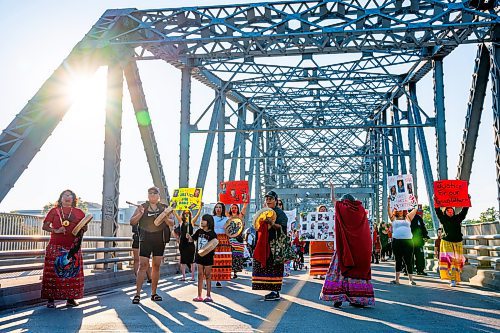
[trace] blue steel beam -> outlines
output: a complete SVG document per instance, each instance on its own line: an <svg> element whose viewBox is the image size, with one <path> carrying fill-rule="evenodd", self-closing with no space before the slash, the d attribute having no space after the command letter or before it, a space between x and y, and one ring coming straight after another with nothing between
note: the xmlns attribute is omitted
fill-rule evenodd
<svg viewBox="0 0 500 333"><path fill-rule="evenodd" d="M498 19L494 13L478 11L468 7L464 3L435 0L395 1L329 1L304 1L201 7L177 8L158 10L138 10L128 14L123 25L129 30L111 37L105 41L111 45L123 45L146 48L153 55L178 59L182 57L224 59L264 56L277 56L310 53L340 53L364 51L425 48L440 45L455 45L488 41L491 37L491 25ZM460 29L471 31L464 35L457 33Z"/></svg>
<svg viewBox="0 0 500 333"><path fill-rule="evenodd" d="M430 163L426 140L423 128L417 128L416 131L422 164L422 166L429 202L432 208L434 195L433 188L433 184L434 180ZM408 89L410 94L412 111L414 120L416 124L422 123L420 111L418 107L418 103L416 91L416 83L410 83ZM439 227L439 221L435 213L434 209L430 209L431 213L433 224L436 231Z"/></svg>
<svg viewBox="0 0 500 333"><path fill-rule="evenodd" d="M492 82L493 116L494 138L496 170L497 191L498 195L497 200L500 208L500 45L499 47L500 39L500 25L495 26L495 37L494 42L489 47L491 70L490 68Z"/></svg>
<svg viewBox="0 0 500 333"><path fill-rule="evenodd" d="M408 161L409 159L410 172L413 178L413 191L416 198L418 198L418 179L416 159L416 148L415 131L415 127L408 127L408 136L409 156ZM415 123L413 119L413 115L411 111L411 105L410 100L411 99L407 98L407 109L408 125L412 125ZM409 91L408 94L409 96Z"/></svg>
<svg viewBox="0 0 500 333"><path fill-rule="evenodd" d="M476 145L487 86L490 69L490 57L488 49L483 43L478 48L474 71L472 78L472 82L467 109L459 159L457 174L457 179L469 181L472 169L474 153L476 149Z"/></svg>
<svg viewBox="0 0 500 333"><path fill-rule="evenodd" d="M169 195L168 188L164 174L160 156L156 141L148 108L137 65L134 60L128 62L124 68L124 73L131 98L132 103L136 117L148 164L154 185L160 189L161 196L169 203Z"/></svg>
<svg viewBox="0 0 500 333"><path fill-rule="evenodd" d="M215 95L215 101L211 118L209 126L210 131L207 136L201 162L196 185L197 188L205 188L206 179L214 142L215 140L215 131L219 117L219 112L221 112L222 105L220 92L217 91Z"/></svg>
<svg viewBox="0 0 500 333"><path fill-rule="evenodd" d="M190 142L190 135L191 129L190 118L191 110L190 112L191 100L191 66L186 66L181 69L181 94L180 139L179 169L179 188L185 188L189 187L189 174Z"/></svg>
<svg viewBox="0 0 500 333"><path fill-rule="evenodd" d="M436 120L436 142L437 164L437 173L438 179L445 180L443 179L448 179L447 154L446 147L446 129L445 125L444 82L443 62L442 58L436 58L433 60L434 76L434 101Z"/></svg>

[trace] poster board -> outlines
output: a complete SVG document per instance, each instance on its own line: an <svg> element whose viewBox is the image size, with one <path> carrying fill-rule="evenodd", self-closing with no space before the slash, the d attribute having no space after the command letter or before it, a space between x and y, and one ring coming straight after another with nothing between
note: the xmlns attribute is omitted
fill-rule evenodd
<svg viewBox="0 0 500 333"><path fill-rule="evenodd" d="M300 222L300 236L304 238L304 240L323 241L334 241L335 237L334 232L334 212L311 212L303 216Z"/></svg>
<svg viewBox="0 0 500 333"><path fill-rule="evenodd" d="M297 221L297 214L296 209L292 209L294 210L284 211L284 212L287 216L288 220L287 227L287 231L289 235L293 230L298 228Z"/></svg>
<svg viewBox="0 0 500 333"><path fill-rule="evenodd" d="M406 174L404 175L388 176L388 188L390 208L391 210L395 209L399 211L404 210L409 210L413 209L417 202L413 189L414 187L412 174Z"/></svg>
<svg viewBox="0 0 500 333"><path fill-rule="evenodd" d="M180 189L175 189L171 198L171 206L178 210L187 210L200 209L201 205L203 189L201 188L178 188Z"/></svg>
<svg viewBox="0 0 500 333"><path fill-rule="evenodd" d="M249 190L248 181L244 180L242 181L229 181L221 182L219 186L219 201L225 204L242 204L249 203L250 197Z"/></svg>
<svg viewBox="0 0 500 333"><path fill-rule="evenodd" d="M434 186L434 207L471 207L470 199L468 193L468 185L467 181L461 180L441 180L439 181L434 181L433 188Z"/></svg>

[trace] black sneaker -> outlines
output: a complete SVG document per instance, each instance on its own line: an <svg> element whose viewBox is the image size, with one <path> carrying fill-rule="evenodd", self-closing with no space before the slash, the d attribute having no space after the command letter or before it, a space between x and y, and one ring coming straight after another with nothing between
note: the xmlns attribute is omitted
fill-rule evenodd
<svg viewBox="0 0 500 333"><path fill-rule="evenodd" d="M147 279L147 283L150 284L152 283L152 280L151 279Z"/></svg>
<svg viewBox="0 0 500 333"><path fill-rule="evenodd" d="M222 286L220 282L216 282L216 285L214 285L218 288L222 288Z"/></svg>
<svg viewBox="0 0 500 333"><path fill-rule="evenodd" d="M427 273L422 271L423 272L417 272L417 275L428 276L428 274Z"/></svg>
<svg viewBox="0 0 500 333"><path fill-rule="evenodd" d="M270 293L266 295L265 294L264 300L267 301L275 301L280 299L280 297L279 293L275 292L272 292Z"/></svg>

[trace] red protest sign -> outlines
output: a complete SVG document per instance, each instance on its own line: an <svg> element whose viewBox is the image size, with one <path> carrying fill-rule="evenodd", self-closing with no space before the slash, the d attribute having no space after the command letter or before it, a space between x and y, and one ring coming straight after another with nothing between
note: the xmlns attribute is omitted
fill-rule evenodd
<svg viewBox="0 0 500 333"><path fill-rule="evenodd" d="M225 204L237 204L248 203L250 199L248 181L228 181L220 183L220 188L219 201Z"/></svg>
<svg viewBox="0 0 500 333"><path fill-rule="evenodd" d="M468 185L467 181L459 180L442 180L434 182L434 207L471 207L470 199L468 195Z"/></svg>

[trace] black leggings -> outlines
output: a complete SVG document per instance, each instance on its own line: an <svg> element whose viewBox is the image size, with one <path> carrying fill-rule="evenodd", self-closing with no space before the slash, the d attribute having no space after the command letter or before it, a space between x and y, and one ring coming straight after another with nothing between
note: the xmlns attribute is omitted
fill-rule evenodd
<svg viewBox="0 0 500 333"><path fill-rule="evenodd" d="M413 248L414 248L412 239L393 239L392 245L392 249L395 257L396 265L396 272L401 272L403 267L403 262L406 267L406 272L409 274L413 274Z"/></svg>

